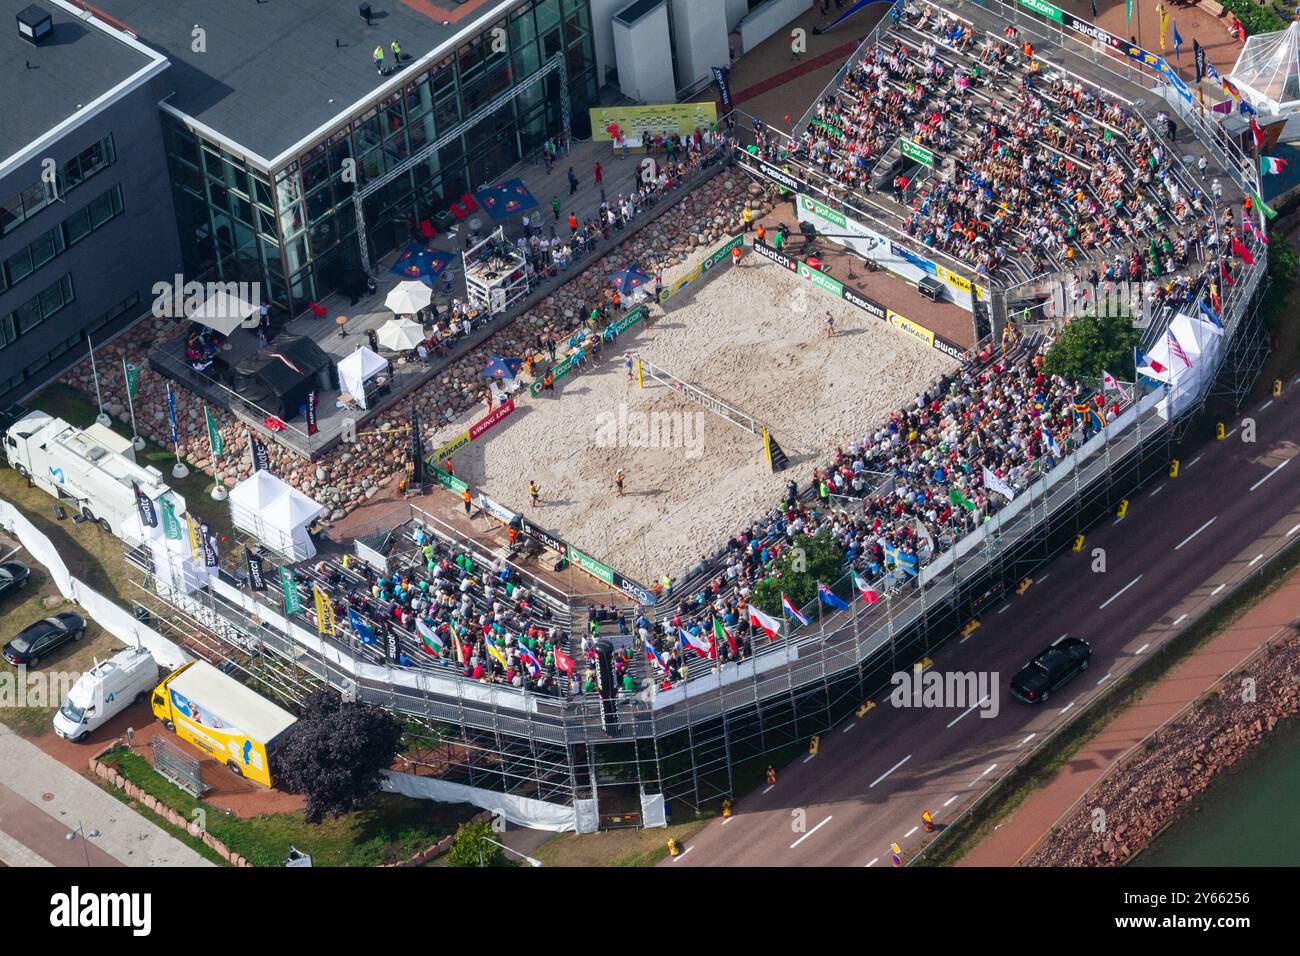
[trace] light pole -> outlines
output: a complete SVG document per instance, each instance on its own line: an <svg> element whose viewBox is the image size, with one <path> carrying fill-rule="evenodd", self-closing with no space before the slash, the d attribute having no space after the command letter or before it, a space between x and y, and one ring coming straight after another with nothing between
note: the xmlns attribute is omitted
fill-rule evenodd
<svg viewBox="0 0 1300 956"><path fill-rule="evenodd" d="M486 866L483 854L482 843L486 842L495 846L526 861L531 867L536 868L544 866L542 861L514 850L508 846L486 837L480 837L478 848L480 863L480 867Z"/></svg>
<svg viewBox="0 0 1300 956"><path fill-rule="evenodd" d="M71 841L75 840L80 835L82 842L87 867L91 867L87 838L97 838L102 834L96 829L91 829L87 834L82 823L79 819L76 830L68 832L65 837L66 840Z"/></svg>

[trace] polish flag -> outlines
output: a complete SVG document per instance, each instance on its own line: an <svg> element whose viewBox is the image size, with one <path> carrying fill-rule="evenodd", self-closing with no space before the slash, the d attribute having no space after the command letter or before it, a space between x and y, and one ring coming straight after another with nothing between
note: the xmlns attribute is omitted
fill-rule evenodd
<svg viewBox="0 0 1300 956"><path fill-rule="evenodd" d="M767 634L771 640L775 640L779 634L781 622L764 613L751 604L748 608L748 618L751 624L755 625Z"/></svg>

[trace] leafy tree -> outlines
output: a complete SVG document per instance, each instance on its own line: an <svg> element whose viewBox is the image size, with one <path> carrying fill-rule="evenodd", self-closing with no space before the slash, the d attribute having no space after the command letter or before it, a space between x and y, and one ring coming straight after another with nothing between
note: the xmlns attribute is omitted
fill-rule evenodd
<svg viewBox="0 0 1300 956"><path fill-rule="evenodd" d="M1087 377L1099 377L1103 369L1122 378L1132 378L1135 371L1133 350L1140 341L1140 334L1129 317L1118 315L1077 317L1062 327L1044 359L1044 367L1047 372L1072 378Z"/></svg>
<svg viewBox="0 0 1300 956"><path fill-rule="evenodd" d="M487 841L491 832L490 822L485 821L464 823L458 828L454 841L448 853L448 865L454 867L476 867L481 866L496 867L508 865L503 853L499 847Z"/></svg>
<svg viewBox="0 0 1300 956"><path fill-rule="evenodd" d="M305 818L308 823L321 823L327 815L337 818L351 811L379 789L382 779L381 771L388 769L398 749L402 734L402 724L389 712L364 703L345 703L334 689L322 689L307 697L303 714L277 755L277 777L288 791L307 795Z"/></svg>
<svg viewBox="0 0 1300 956"><path fill-rule="evenodd" d="M783 591L798 608L815 599L818 581L831 586L844 574L845 553L831 538L829 532L824 531L810 538L801 538L776 562L775 576L760 583L752 591L751 600L759 609L776 617L782 617L781 594Z"/></svg>

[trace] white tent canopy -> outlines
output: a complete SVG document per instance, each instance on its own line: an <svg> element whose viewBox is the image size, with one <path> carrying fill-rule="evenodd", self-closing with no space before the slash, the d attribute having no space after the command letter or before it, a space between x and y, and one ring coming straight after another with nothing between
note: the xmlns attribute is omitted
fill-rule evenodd
<svg viewBox="0 0 1300 956"><path fill-rule="evenodd" d="M217 284L211 293L188 317L219 332L227 337L246 320L260 315L260 306L246 301Z"/></svg>
<svg viewBox="0 0 1300 956"><path fill-rule="evenodd" d="M340 384L342 391L349 394L363 410L368 407L365 392L365 383L371 378L389 368L389 361L381 357L364 344L337 363Z"/></svg>
<svg viewBox="0 0 1300 956"><path fill-rule="evenodd" d="M253 535L265 546L296 561L313 556L316 552L306 528L326 510L323 506L263 469L257 471L230 491L229 500L233 525L237 529Z"/></svg>
<svg viewBox="0 0 1300 956"><path fill-rule="evenodd" d="M1285 30L1249 36L1229 77L1237 86L1242 95L1258 110L1280 115L1300 108L1300 22L1292 22Z"/></svg>

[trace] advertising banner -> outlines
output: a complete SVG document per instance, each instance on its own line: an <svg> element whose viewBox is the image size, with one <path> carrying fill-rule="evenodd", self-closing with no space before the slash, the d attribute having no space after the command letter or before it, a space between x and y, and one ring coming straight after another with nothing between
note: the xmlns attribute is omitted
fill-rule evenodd
<svg viewBox="0 0 1300 956"><path fill-rule="evenodd" d="M724 112L730 112L733 108L733 102L729 86L729 67L713 67L712 70L715 80L719 88L721 102Z"/></svg>
<svg viewBox="0 0 1300 956"><path fill-rule="evenodd" d="M744 248L744 234L733 237L717 249L712 252L694 268L661 291L659 299L660 304L664 304L686 287L729 257L733 248Z"/></svg>
<svg viewBox="0 0 1300 956"><path fill-rule="evenodd" d="M696 129L706 130L713 127L717 120L716 103L711 100L703 102L638 106L592 107L589 112L593 141L610 142L613 138L610 132L611 125L616 125L620 133L628 139L628 145L634 149L638 146L643 133L692 135Z"/></svg>
<svg viewBox="0 0 1300 956"><path fill-rule="evenodd" d="M842 229L848 229L847 220L843 214L820 202L804 193L800 193L798 200L800 208L810 212L832 223Z"/></svg>
<svg viewBox="0 0 1300 956"><path fill-rule="evenodd" d="M290 569L286 567L280 567L279 574L284 606L286 616L292 617L301 611L301 603L296 583L293 579Z"/></svg>
<svg viewBox="0 0 1300 956"><path fill-rule="evenodd" d="M1018 0L1023 6L1056 23L1063 24L1063 11L1059 8L1042 0Z"/></svg>
<svg viewBox="0 0 1300 956"><path fill-rule="evenodd" d="M889 309L888 320L892 325L930 347L934 347L934 333L928 329Z"/></svg>
<svg viewBox="0 0 1300 956"><path fill-rule="evenodd" d="M792 272L798 272L798 260L786 255L763 242L755 241L753 248L756 252Z"/></svg>
<svg viewBox="0 0 1300 956"><path fill-rule="evenodd" d="M461 433L431 454L427 462L432 466L437 465L449 458L471 441L470 433L466 431Z"/></svg>
<svg viewBox="0 0 1300 956"><path fill-rule="evenodd" d="M432 471L434 477L438 484L458 494L468 489L468 485L463 481L443 469L433 468Z"/></svg>
<svg viewBox="0 0 1300 956"><path fill-rule="evenodd" d="M471 441L475 440L487 431L513 413L515 406L513 400L508 400L478 421L471 425L467 433Z"/></svg>
<svg viewBox="0 0 1300 956"><path fill-rule="evenodd" d="M571 562L588 573L607 584L614 585L614 574L613 570L570 544L568 551L568 556Z"/></svg>
<svg viewBox="0 0 1300 956"><path fill-rule="evenodd" d="M900 137L899 144L903 156L932 169L935 164L934 154L926 148L905 137Z"/></svg>
<svg viewBox="0 0 1300 956"><path fill-rule="evenodd" d="M797 270L800 277L810 281L814 285L826 291L839 298L843 296L843 285L839 282L818 270L812 268L801 262Z"/></svg>

